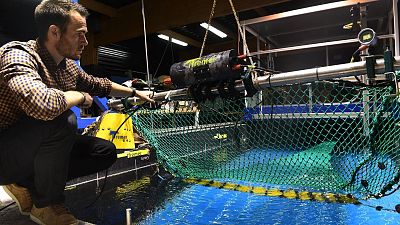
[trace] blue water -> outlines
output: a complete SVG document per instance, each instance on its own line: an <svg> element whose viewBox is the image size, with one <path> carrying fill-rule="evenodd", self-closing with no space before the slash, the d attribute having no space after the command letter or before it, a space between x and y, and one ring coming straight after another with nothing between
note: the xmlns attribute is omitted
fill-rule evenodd
<svg viewBox="0 0 400 225"><path fill-rule="evenodd" d="M259 196L252 194L196 185L192 185L187 187L178 195L167 201L138 224L233 224L252 224L256 225L263 224L294 224L298 225L313 224L329 225L350 224L372 224L376 225L387 224L400 224L400 214L394 212L384 211L378 211L374 208L363 206L329 203L324 203L274 197ZM394 205L400 203L400 193L379 201L369 201L366 203L378 205L378 203L394 209Z"/></svg>
<svg viewBox="0 0 400 225"><path fill-rule="evenodd" d="M135 224L147 225L151 224L162 225L167 224L171 225L180 224L200 225L207 224L229 224L236 225L250 224L258 225L262 224L303 225L316 224L314 225L358 224L367 225L400 224L400 214L392 211L378 211L373 208L363 205L358 206L348 204L326 203L274 197L260 196L253 194L185 183L178 180L171 180L160 185L157 179L146 177L135 179L135 174L129 174L118 177L108 179L106 188L102 196L93 207L85 208L95 197L95 184L91 184L74 189L67 192L67 204L77 218L100 225L125 224L125 208L132 208L132 219ZM400 191L390 196L377 200L369 200L363 203L374 207L380 205L387 209L393 210L396 204L400 204Z"/></svg>

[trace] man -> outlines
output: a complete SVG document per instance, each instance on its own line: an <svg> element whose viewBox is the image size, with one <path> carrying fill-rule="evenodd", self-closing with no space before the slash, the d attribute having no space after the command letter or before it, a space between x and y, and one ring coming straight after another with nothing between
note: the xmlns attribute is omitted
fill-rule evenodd
<svg viewBox="0 0 400 225"><path fill-rule="evenodd" d="M17 203L22 214L29 215L32 220L40 224L77 224L77 219L63 206L64 198L63 193L67 180L97 172L107 168L115 162L116 158L115 146L110 142L93 137L76 135L76 118L70 109L72 106L89 107L92 103L92 95L130 96L134 95L146 101L153 101L147 96L147 92L136 91L112 82L105 78L96 78L83 72L73 61L80 59L84 47L88 44L85 34L87 33L86 18L88 14L87 10L77 3L72 3L68 0L45 0L35 9L35 20L38 30L38 37L37 41L19 42L11 42L0 48L0 184L7 185L3 187Z"/></svg>

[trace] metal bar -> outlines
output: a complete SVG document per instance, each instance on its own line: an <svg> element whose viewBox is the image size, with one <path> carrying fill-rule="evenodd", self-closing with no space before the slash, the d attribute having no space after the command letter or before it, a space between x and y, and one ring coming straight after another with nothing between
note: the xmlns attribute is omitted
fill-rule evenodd
<svg viewBox="0 0 400 225"><path fill-rule="evenodd" d="M297 33L304 32L308 32L315 31L332 27L341 27L343 26L343 22L337 22L339 23L334 23L326 24L319 26L313 26L301 29L296 28L279 32L274 32L273 34L269 34L266 38L273 38L279 36ZM368 17L368 20L372 20L371 21L380 19L383 16L376 16L374 17ZM387 32L390 33L392 32ZM255 30L254 28L253 30ZM376 30L378 30L377 28Z"/></svg>
<svg viewBox="0 0 400 225"><path fill-rule="evenodd" d="M259 34L253 29L247 26L243 26L245 30L254 36L258 38L265 43L268 43L268 41L264 38L259 35L261 34Z"/></svg>
<svg viewBox="0 0 400 225"><path fill-rule="evenodd" d="M254 83L255 87L260 91L272 87L282 86L299 83L306 83L321 80L325 80L337 78L346 77L364 74L366 73L366 64L365 60L360 62L356 62L323 67L288 72L258 77ZM188 96L188 89L184 87L184 89L155 93L153 97L156 101L161 101L165 99L182 99ZM384 59L377 59L375 67L376 73L382 73L384 70ZM121 100L115 100L111 99L108 104L110 107L115 108L122 105ZM245 90L243 82L238 82L235 86L236 90L241 92ZM400 57L395 57L394 67L396 70L400 68ZM137 98L129 98L129 102L135 102ZM212 89L211 93L218 93L218 89Z"/></svg>
<svg viewBox="0 0 400 225"><path fill-rule="evenodd" d="M269 87L280 86L298 83L304 83L311 82L319 80L326 80L336 78L346 77L358 75L366 73L366 62L362 61L361 62L349 63L317 68L296 71L283 73L272 75L270 79L269 76L264 76L257 78L255 86L259 90L265 89ZM376 72L381 74L384 70L384 59L380 59L376 61ZM398 69L400 68L400 57L395 57L395 68Z"/></svg>
<svg viewBox="0 0 400 225"><path fill-rule="evenodd" d="M279 19L302 15L317 12L333 9L355 5L359 3L363 4L377 1L379 0L348 0L346 1L342 1L325 4L294 10L276 14L261 17L242 21L241 24L244 25L249 25L267 21L277 20Z"/></svg>
<svg viewBox="0 0 400 225"><path fill-rule="evenodd" d="M131 208L127 208L126 211L126 225L132 225L131 216Z"/></svg>
<svg viewBox="0 0 400 225"><path fill-rule="evenodd" d="M297 50L313 48L330 46L335 45L351 43L359 42L358 41L357 37L352 39L347 39L335 41L326 42L310 44L296 46L273 49L256 52L251 53L250 56L252 56L262 54L267 54L280 52L284 52ZM378 36L379 39L394 38L395 38L395 34L385 34L387 35L382 35Z"/></svg>
<svg viewBox="0 0 400 225"><path fill-rule="evenodd" d="M398 7L397 9L398 4L398 0L393 0L393 20L394 32L395 50L395 56L399 56L400 54L399 34L399 29L398 12Z"/></svg>

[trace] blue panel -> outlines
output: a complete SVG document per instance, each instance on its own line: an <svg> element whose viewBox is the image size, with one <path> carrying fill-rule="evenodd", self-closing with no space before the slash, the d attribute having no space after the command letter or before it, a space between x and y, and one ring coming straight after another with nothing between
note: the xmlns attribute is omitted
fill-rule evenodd
<svg viewBox="0 0 400 225"><path fill-rule="evenodd" d="M340 113L361 112L363 109L363 103L353 103L347 104L335 103L327 104L313 105L311 112L309 106L305 104L293 105L284 105L264 106L252 108L246 108L244 111L244 120L253 120L253 115L260 114L265 114L263 115L272 114L281 114L304 113ZM373 107L372 103L370 107Z"/></svg>
<svg viewBox="0 0 400 225"><path fill-rule="evenodd" d="M97 106L99 106L99 108L103 111L109 110L108 109L107 102L107 98L104 97L102 98L96 96L94 97L93 98L93 99Z"/></svg>
<svg viewBox="0 0 400 225"><path fill-rule="evenodd" d="M80 108L79 108L75 106L74 105L71 109L75 114L79 120L80 117Z"/></svg>
<svg viewBox="0 0 400 225"><path fill-rule="evenodd" d="M308 106L303 104L302 105L298 104L300 105L285 105L267 106L263 106L262 109L262 113L265 114L282 114L301 113L307 113L309 112L309 108Z"/></svg>
<svg viewBox="0 0 400 225"><path fill-rule="evenodd" d="M253 108L246 108L244 111L244 115L243 120L245 121L252 120L252 115L254 114L253 112Z"/></svg>
<svg viewBox="0 0 400 225"><path fill-rule="evenodd" d="M96 117L92 117L88 118L78 118L78 129L83 129L87 127L89 125L96 121Z"/></svg>
<svg viewBox="0 0 400 225"><path fill-rule="evenodd" d="M344 112L358 112L362 111L363 108L361 103L357 103L357 104L352 103L350 104L332 104L326 105L328 104L322 105L314 105L312 111L312 112L317 113L325 113Z"/></svg>

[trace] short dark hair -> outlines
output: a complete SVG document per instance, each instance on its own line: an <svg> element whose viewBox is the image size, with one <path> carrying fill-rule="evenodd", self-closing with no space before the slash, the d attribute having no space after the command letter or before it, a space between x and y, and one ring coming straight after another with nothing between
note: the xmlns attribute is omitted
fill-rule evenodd
<svg viewBox="0 0 400 225"><path fill-rule="evenodd" d="M88 12L81 4L71 2L71 0L44 0L36 7L34 15L39 39L39 40L43 41L47 40L47 35L50 25L55 25L60 28L62 32L64 32L69 22L70 16L71 11L77 11L81 16L86 17L90 14Z"/></svg>

